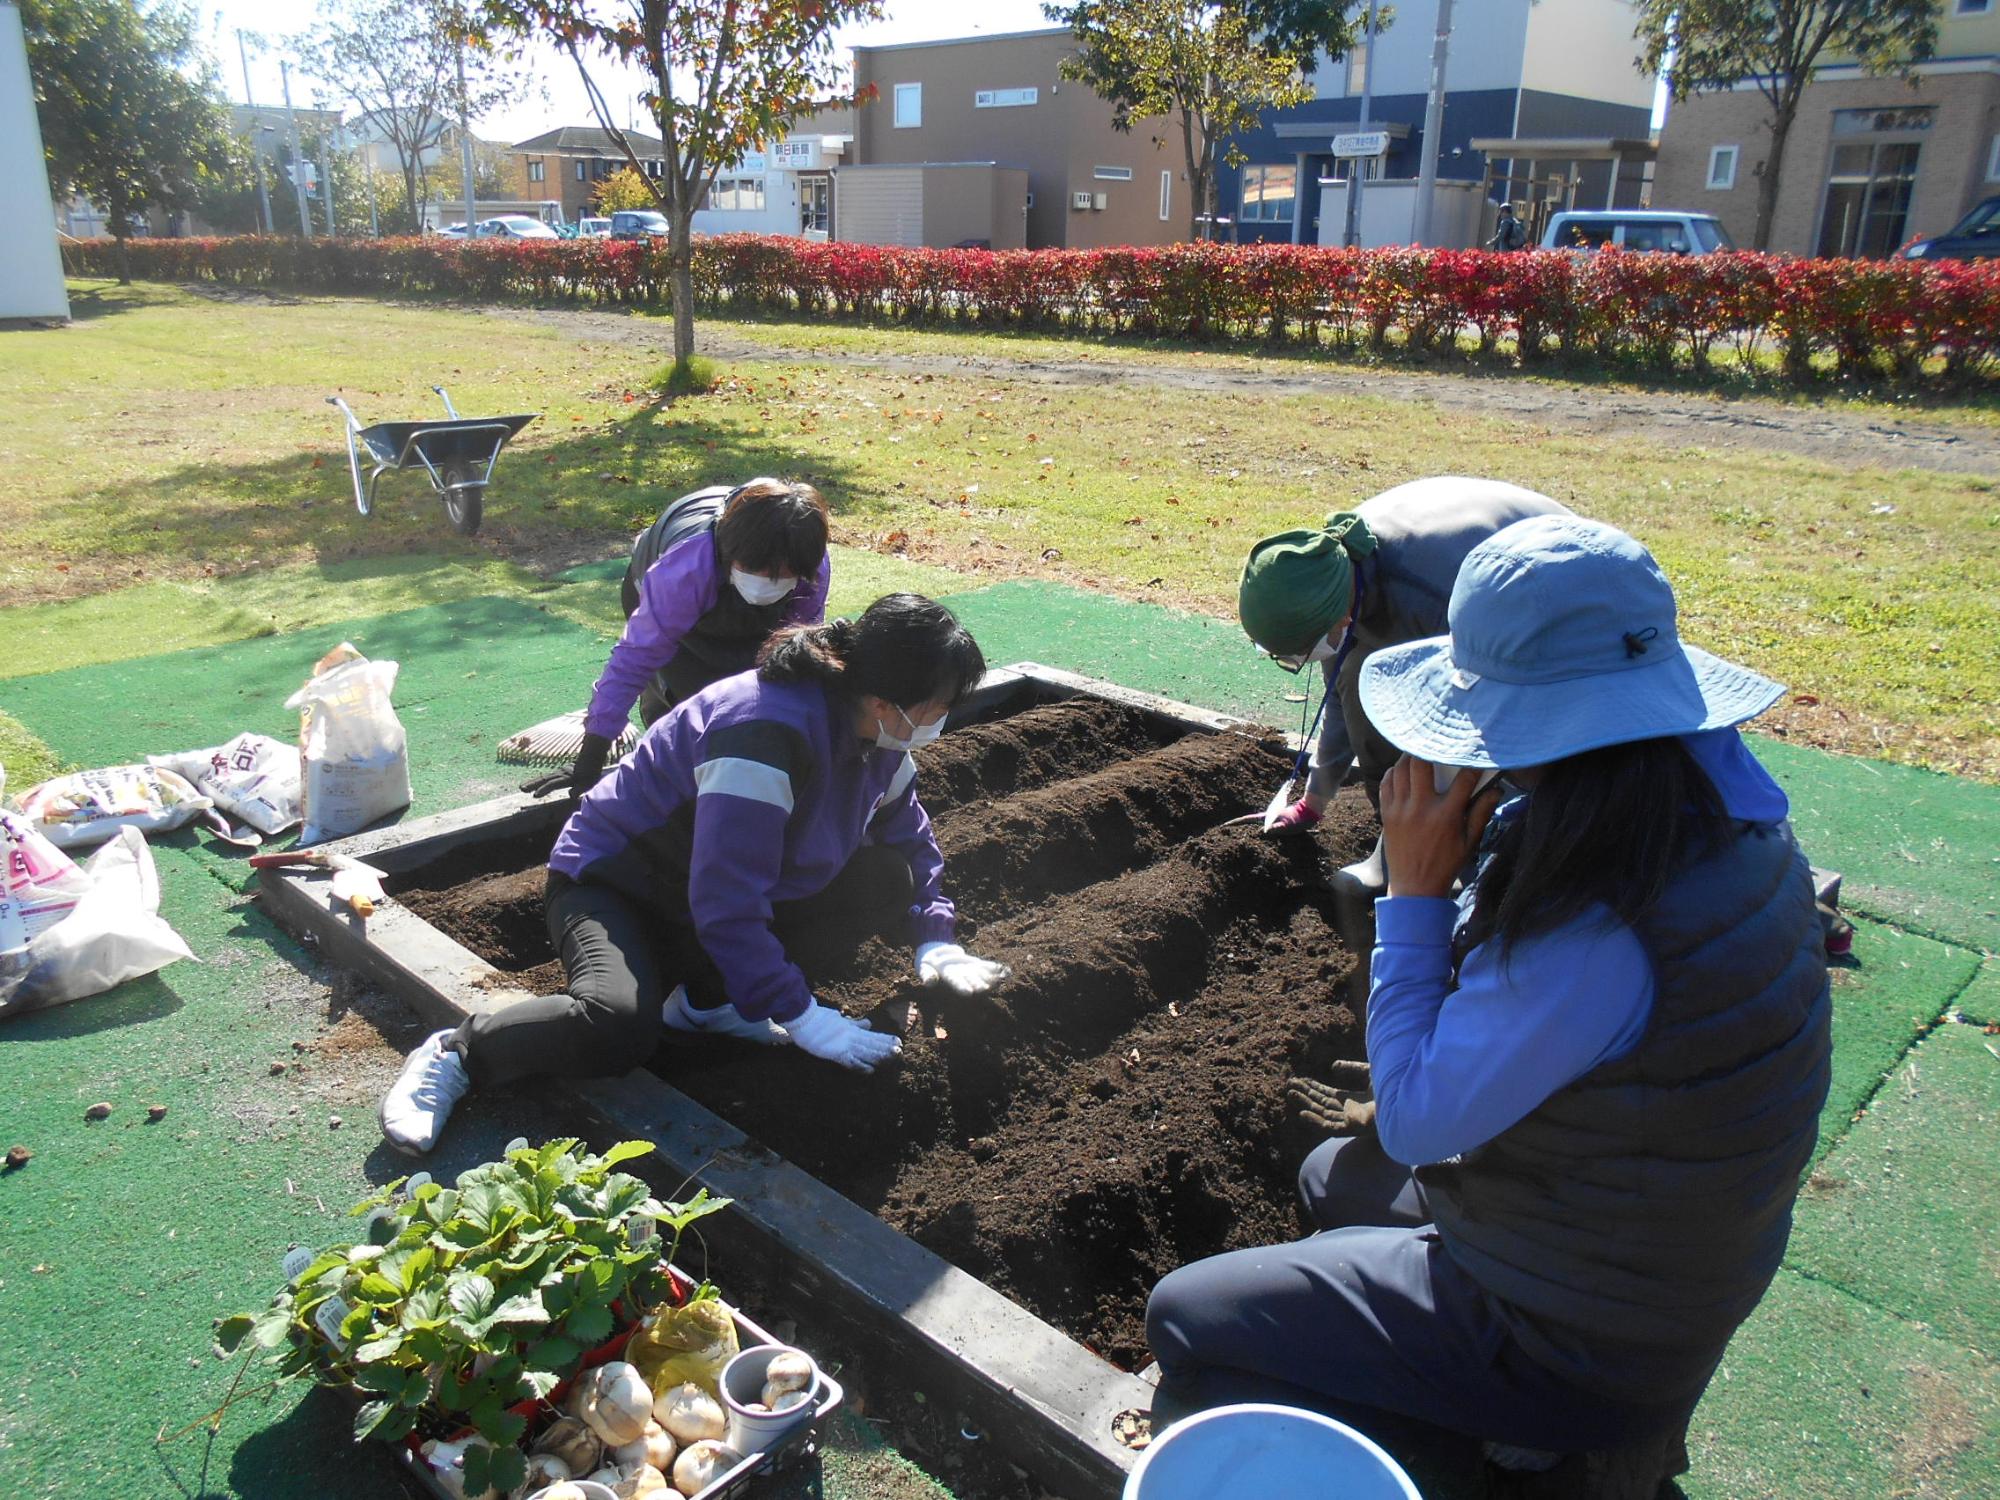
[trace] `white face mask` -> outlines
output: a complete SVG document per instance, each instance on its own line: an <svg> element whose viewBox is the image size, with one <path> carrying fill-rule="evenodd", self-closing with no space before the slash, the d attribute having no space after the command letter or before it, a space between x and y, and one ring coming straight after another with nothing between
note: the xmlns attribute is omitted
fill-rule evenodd
<svg viewBox="0 0 2000 1500"><path fill-rule="evenodd" d="M732 585L745 601L754 606L765 606L778 603L792 594L796 583L795 578L771 579L732 566L730 576Z"/></svg>
<svg viewBox="0 0 2000 1500"><path fill-rule="evenodd" d="M934 724L919 726L900 709L895 710L911 728L907 738L894 736L888 729L886 722L878 718L878 727L875 744L880 748L893 751L910 752L928 745L937 740L945 728L946 716L941 716Z"/></svg>

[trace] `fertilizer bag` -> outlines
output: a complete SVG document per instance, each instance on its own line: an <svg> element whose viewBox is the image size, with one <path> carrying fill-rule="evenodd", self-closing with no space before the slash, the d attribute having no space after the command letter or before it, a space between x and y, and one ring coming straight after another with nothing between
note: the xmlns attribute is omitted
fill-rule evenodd
<svg viewBox="0 0 2000 1500"><path fill-rule="evenodd" d="M32 962L29 944L42 933L68 916L91 886L90 878L66 855L22 817L0 809L0 1014L25 978Z"/></svg>
<svg viewBox="0 0 2000 1500"><path fill-rule="evenodd" d="M184 942L158 913L159 885L151 851L138 829L127 827L93 856L82 871L89 885L69 913L29 941L27 975L10 997L0 998L0 1020L98 994L126 980L149 974L176 960L194 957Z"/></svg>
<svg viewBox="0 0 2000 1500"><path fill-rule="evenodd" d="M174 770L148 765L124 765L65 774L24 790L15 801L20 813L57 847L67 849L90 847L114 837L128 826L144 834L171 830L210 813L214 803Z"/></svg>
<svg viewBox="0 0 2000 1500"><path fill-rule="evenodd" d="M223 745L210 749L147 757L148 765L175 771L211 799L221 811L265 835L278 834L301 821L301 760L296 748L269 736L246 732Z"/></svg>
<svg viewBox="0 0 2000 1500"><path fill-rule="evenodd" d="M302 787L303 845L351 833L410 804L411 797L405 732L391 704L399 666L394 662L371 662L346 642L320 660L307 682L285 704L301 713L299 748Z"/></svg>

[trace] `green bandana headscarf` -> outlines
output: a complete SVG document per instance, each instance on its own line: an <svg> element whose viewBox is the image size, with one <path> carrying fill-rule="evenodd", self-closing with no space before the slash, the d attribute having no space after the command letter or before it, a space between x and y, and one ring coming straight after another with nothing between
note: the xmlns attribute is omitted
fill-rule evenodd
<svg viewBox="0 0 2000 1500"><path fill-rule="evenodd" d="M1347 614L1354 596L1354 561L1374 551L1377 542L1367 525L1355 512L1332 513L1320 530L1295 529L1261 539L1251 550L1239 580L1239 617L1248 637L1274 655L1304 654Z"/></svg>

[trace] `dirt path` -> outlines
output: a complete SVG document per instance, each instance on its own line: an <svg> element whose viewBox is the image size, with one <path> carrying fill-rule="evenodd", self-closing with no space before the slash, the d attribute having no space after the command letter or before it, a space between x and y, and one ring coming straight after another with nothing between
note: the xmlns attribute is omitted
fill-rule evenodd
<svg viewBox="0 0 2000 1500"><path fill-rule="evenodd" d="M1501 373L1436 373L1269 364L1253 369L1216 369L1122 357L1051 360L990 355L863 353L748 340L725 324L707 323L701 334L702 352L724 360L850 365L911 375L1021 380L1050 385L1100 388L1126 386L1265 396L1354 396L1426 404L1563 430L1671 444L1781 451L1833 465L2000 475L2000 430L1969 423L1894 422L1866 412L1793 405L1768 400L1602 389ZM590 310L492 307L490 314L563 329L572 336L667 347L670 327L621 313Z"/></svg>

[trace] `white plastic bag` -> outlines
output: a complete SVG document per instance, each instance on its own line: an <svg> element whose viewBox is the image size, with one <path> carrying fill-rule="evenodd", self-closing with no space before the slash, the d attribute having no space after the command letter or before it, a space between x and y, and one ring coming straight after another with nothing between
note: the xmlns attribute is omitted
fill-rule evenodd
<svg viewBox="0 0 2000 1500"><path fill-rule="evenodd" d="M396 662L370 662L347 642L318 662L311 677L285 704L301 712L299 748L302 772L303 845L350 833L407 806L411 799L405 732L393 709L392 694L399 668Z"/></svg>
<svg viewBox="0 0 2000 1500"><path fill-rule="evenodd" d="M28 821L12 813L0 810L0 1007L20 985L31 964L29 945L34 938L69 915L90 887L89 878L69 857L38 833Z"/></svg>
<svg viewBox="0 0 2000 1500"><path fill-rule="evenodd" d="M69 913L28 942L29 970L12 997L0 998L0 1019L98 994L128 979L147 975L174 961L194 957L183 940L158 913L159 885L151 851L138 829L126 827L82 868L90 885Z"/></svg>
<svg viewBox="0 0 2000 1500"><path fill-rule="evenodd" d="M60 775L28 789L15 800L20 813L57 847L67 849L90 847L110 839L128 826L145 833L169 831L211 812L214 803L174 770L146 765L124 765Z"/></svg>
<svg viewBox="0 0 2000 1500"><path fill-rule="evenodd" d="M246 732L223 745L209 749L146 757L148 765L169 769L186 778L201 793L211 798L220 811L266 835L280 833L301 821L301 764L298 749L269 736Z"/></svg>

